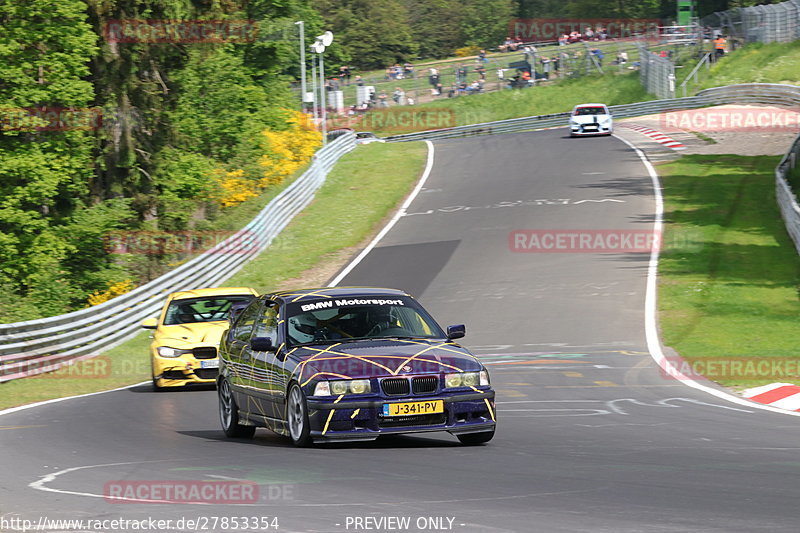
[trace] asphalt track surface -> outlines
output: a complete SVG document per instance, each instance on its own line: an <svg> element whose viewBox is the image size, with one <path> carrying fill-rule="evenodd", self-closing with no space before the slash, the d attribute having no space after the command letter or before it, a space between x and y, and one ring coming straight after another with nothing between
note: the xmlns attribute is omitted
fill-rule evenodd
<svg viewBox="0 0 800 533"><path fill-rule="evenodd" d="M652 229L655 205L652 183L641 161L627 145L614 138L568 139L562 129L539 132L436 142L433 172L407 212L342 284L373 284L404 288L418 297L442 324L467 323L466 344L487 363L498 395L498 430L494 440L486 446L462 447L450 434L391 438L377 442L295 449L286 440L261 429L252 441L224 440L219 427L215 392L206 390L154 393L144 386L57 403L5 415L1 418L0 513L7 518L193 518L205 516L278 516L280 531L402 531L571 532L798 531L800 520L800 468L798 419L733 403L664 377L648 353L643 324L649 254L512 253L508 233L518 229ZM259 503L248 505L115 504L102 499L105 483L116 480L250 480L260 483ZM409 529L396 529L396 523L355 522L366 517L411 517ZM423 519L445 516L441 526Z"/></svg>

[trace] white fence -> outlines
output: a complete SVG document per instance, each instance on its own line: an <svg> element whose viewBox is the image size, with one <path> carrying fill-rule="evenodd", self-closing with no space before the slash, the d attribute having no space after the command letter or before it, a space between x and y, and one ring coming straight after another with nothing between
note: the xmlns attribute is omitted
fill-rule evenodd
<svg viewBox="0 0 800 533"><path fill-rule="evenodd" d="M121 342L137 332L141 320L157 313L168 293L184 289L216 286L232 276L248 261L264 250L295 215L308 205L338 159L355 147L355 135L350 133L338 138L316 153L309 168L288 187L277 196L244 228L213 248L171 271L130 292L93 307L54 317L10 324L0 324L0 382L51 371L79 359L93 357L102 351Z"/></svg>

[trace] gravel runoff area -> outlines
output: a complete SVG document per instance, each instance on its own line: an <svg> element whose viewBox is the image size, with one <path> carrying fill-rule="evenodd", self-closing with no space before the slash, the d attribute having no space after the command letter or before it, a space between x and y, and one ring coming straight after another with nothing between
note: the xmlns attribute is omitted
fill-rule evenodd
<svg viewBox="0 0 800 533"><path fill-rule="evenodd" d="M780 107L741 105L726 105L689 111L692 113L719 113L718 118L724 115L730 117L733 112L743 116L750 113L765 112L785 121L793 121L794 127L781 129L767 127L736 131L711 131L707 128L694 131L690 129L678 129L668 126L666 114L657 114L619 120L615 122L615 133L645 151L654 162L674 160L684 154L733 154L749 156L766 155L780 155L784 154L800 131L797 125L799 117L797 111ZM686 149L678 151L668 148L644 135L625 127L627 125L636 125L659 131L685 145Z"/></svg>

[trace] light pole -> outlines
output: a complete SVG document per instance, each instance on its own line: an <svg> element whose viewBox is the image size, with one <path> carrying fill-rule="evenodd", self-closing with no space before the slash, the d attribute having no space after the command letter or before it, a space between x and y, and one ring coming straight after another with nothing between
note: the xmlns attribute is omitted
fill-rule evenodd
<svg viewBox="0 0 800 533"><path fill-rule="evenodd" d="M317 73L316 58L312 54L312 98L311 102L313 107L313 116L315 128L318 123L318 116L317 93Z"/></svg>
<svg viewBox="0 0 800 533"><path fill-rule="evenodd" d="M299 26L300 36L300 56L301 78L301 107L304 112L306 108L306 97L307 93L306 72L305 50L304 29L304 21L298 21L294 23Z"/></svg>
<svg viewBox="0 0 800 533"><path fill-rule="evenodd" d="M312 50L319 55L319 63L320 83L322 126L323 145L327 145L327 107L326 96L324 62L323 55L325 48L331 44L333 39L333 34L327 30L324 34L317 37L315 42L312 46Z"/></svg>

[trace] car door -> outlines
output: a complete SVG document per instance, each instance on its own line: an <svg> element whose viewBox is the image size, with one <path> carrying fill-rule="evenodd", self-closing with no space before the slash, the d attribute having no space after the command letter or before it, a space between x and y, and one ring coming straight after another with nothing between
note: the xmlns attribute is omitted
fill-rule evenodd
<svg viewBox="0 0 800 533"><path fill-rule="evenodd" d="M229 379L236 402L242 410L250 411L253 376L253 370L250 355L246 350L249 346L249 341L253 332L254 326L262 308L262 302L257 300L245 309L237 319L226 342L226 350L231 370Z"/></svg>
<svg viewBox="0 0 800 533"><path fill-rule="evenodd" d="M280 384L275 368L276 351L257 351L248 343L243 349L243 353L249 361L253 370L252 393L258 410L257 414L270 419L275 419L277 411L275 407L276 395L280 389ZM266 300L254 323L251 338L270 338L273 347L278 347L278 305L275 301Z"/></svg>

